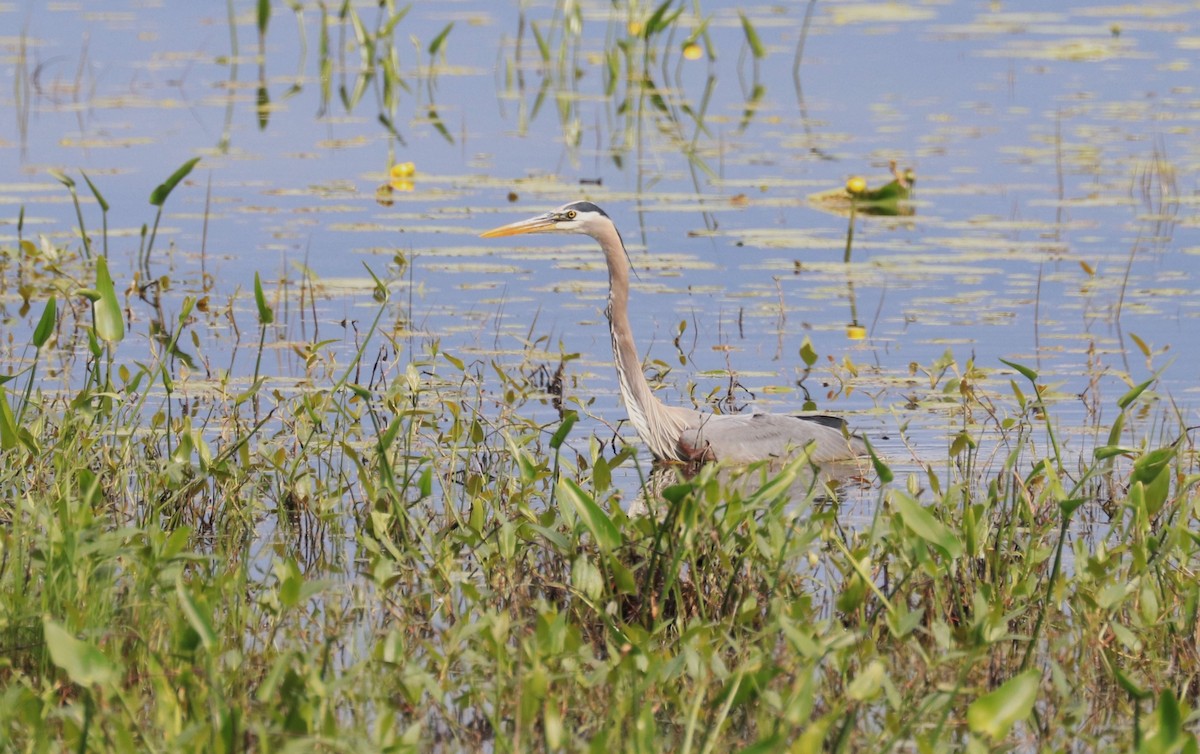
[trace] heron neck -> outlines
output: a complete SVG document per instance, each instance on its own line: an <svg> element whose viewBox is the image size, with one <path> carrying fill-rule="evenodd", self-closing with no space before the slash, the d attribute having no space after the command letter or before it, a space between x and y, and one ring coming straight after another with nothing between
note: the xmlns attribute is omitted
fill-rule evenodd
<svg viewBox="0 0 1200 754"><path fill-rule="evenodd" d="M673 458L677 456L678 428L666 408L654 395L643 372L641 359L636 347L628 316L629 282L628 260L624 258L623 254L610 253L606 255L610 280L607 314L610 324L613 352L621 394L631 421L641 439L657 458Z"/></svg>

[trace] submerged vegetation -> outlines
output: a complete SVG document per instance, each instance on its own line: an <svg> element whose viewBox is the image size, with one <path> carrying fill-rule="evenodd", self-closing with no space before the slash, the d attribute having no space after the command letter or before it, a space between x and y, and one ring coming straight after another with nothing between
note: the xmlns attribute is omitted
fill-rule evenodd
<svg viewBox="0 0 1200 754"><path fill-rule="evenodd" d="M0 700L0 751L48 751L1085 751L1194 752L1200 693L1200 473L1191 411L1163 384L1165 345L1120 330L1152 298L1131 284L1146 248L1166 248L1178 200L1177 174L1156 142L1152 162L1133 171L1145 231L1129 250L1078 261L1085 330L1107 316L1121 342L1125 370L1107 368L1092 335L1076 375L1020 355L985 364L965 347L913 360L894 349L890 369L856 345L903 336L918 315L902 310L896 331L859 317L858 294L912 273L924 250L905 245L902 262L860 261L882 245L873 223L916 224L912 170L873 190L861 179L808 201L850 216L846 234L818 240L837 262L785 260L774 279L780 351L785 330L804 331L794 385L766 385L758 393L802 391L804 408L850 407L872 450L861 466L818 469L804 456L743 468L654 466L596 406L585 357L526 322L518 350L485 352L419 328L417 252L369 256L341 320L320 308L342 295L309 265L218 281L209 270L205 235L222 220L193 170L211 158L190 158L151 191L145 225L110 240L110 175L63 168L50 173L75 226L28 228L23 203L0 243ZM726 175L729 142L764 120L770 22L741 9L721 17L737 44L719 51L714 19L697 0L652 2L517 4L516 32L499 43L494 85L521 136L550 102L558 135L573 159L590 147L588 96L603 94L596 150L618 171L634 166L639 198L659 179L643 167L657 151L671 151L709 238L723 239L702 186L734 190L720 205L799 208L803 191L784 199ZM212 154L234 153L236 107L249 106L256 130L279 129L282 103L312 87L320 119L360 115L372 95L389 177L376 193L345 193L376 212L459 184L397 154L424 128L439 145L468 150L442 105L453 48L471 24L448 14L401 46L413 4L288 3L301 41L314 31L316 73L307 70L307 45L283 95L266 64L285 6L228 3L227 114ZM842 351L817 342L823 321L788 321L781 281L803 274L834 286L851 311ZM1067 245L1063 220L1032 242L1015 216L995 221L996 235L962 240L1037 259L1027 299L1002 305L1040 308L1049 255ZM652 361L653 383L724 411L758 398L730 361L711 391ZM815 3L809 2L789 44L805 154L825 162L838 139L813 132L798 78ZM179 262L164 209L184 192L204 195L198 256ZM258 83L251 103L238 101L239 22L257 32ZM17 57L16 118L24 149L35 83L23 36ZM736 60L736 113L713 113L717 54ZM767 226L740 231L736 246L794 249L812 239ZM928 11L857 3L838 12L891 22ZM1052 151L1060 215L1072 154L1057 133ZM685 342L686 319L672 335L680 366L696 364ZM634 266L676 264L639 253ZM461 201L432 216L461 219Z"/></svg>

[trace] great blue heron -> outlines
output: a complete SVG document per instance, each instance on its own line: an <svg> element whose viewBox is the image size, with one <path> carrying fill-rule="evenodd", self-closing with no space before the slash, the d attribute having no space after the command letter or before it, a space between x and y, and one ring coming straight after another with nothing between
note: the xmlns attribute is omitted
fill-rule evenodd
<svg viewBox="0 0 1200 754"><path fill-rule="evenodd" d="M588 235L598 242L606 258L609 276L609 294L607 310L614 358L621 394L634 429L656 459L688 462L719 460L742 463L785 456L809 446L810 458L819 463L850 459L866 452L861 440L848 434L843 419L826 415L742 414L715 414L682 407L665 405L654 395L644 375L628 317L630 259L615 224L601 208L588 201L576 201L541 215L493 229L480 235L487 238L532 233L567 233Z"/></svg>

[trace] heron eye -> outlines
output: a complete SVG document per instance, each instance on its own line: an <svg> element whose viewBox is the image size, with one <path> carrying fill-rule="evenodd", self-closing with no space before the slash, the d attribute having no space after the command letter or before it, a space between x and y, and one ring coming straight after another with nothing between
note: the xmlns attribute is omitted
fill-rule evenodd
<svg viewBox="0 0 1200 754"><path fill-rule="evenodd" d="M567 220L571 220L575 219L577 215L576 211L572 210L568 210L566 214Z"/></svg>

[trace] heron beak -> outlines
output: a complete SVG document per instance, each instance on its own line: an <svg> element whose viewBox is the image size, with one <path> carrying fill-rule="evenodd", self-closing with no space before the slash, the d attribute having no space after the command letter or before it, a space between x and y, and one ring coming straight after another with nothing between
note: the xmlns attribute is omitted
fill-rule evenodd
<svg viewBox="0 0 1200 754"><path fill-rule="evenodd" d="M528 219L516 222L493 229L480 234L484 238L490 238L551 231L556 229L556 219L552 213L546 213Z"/></svg>

